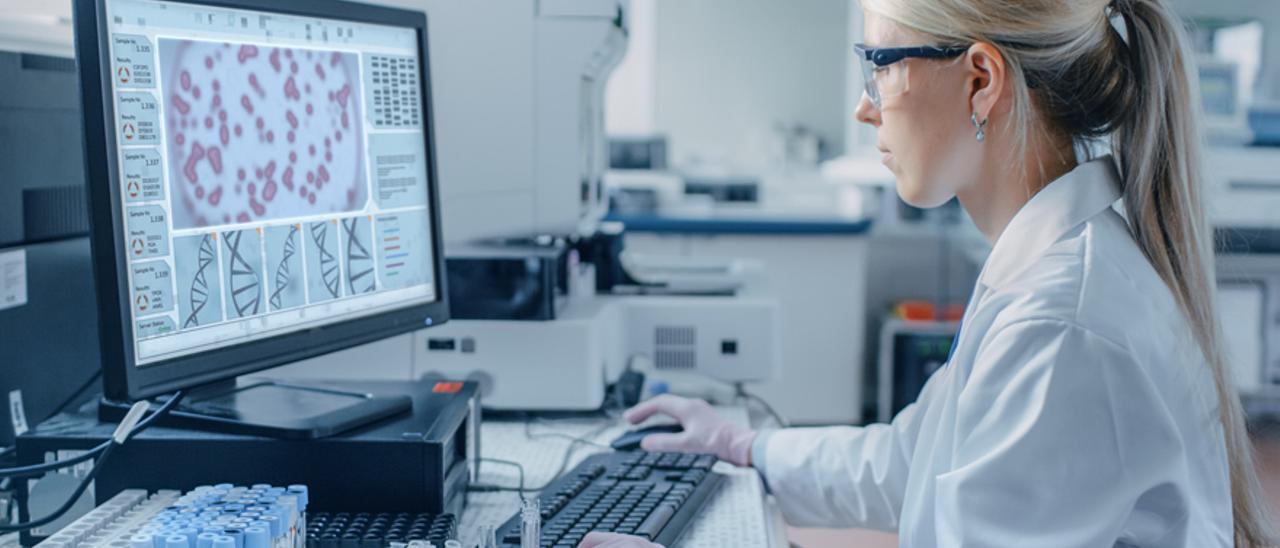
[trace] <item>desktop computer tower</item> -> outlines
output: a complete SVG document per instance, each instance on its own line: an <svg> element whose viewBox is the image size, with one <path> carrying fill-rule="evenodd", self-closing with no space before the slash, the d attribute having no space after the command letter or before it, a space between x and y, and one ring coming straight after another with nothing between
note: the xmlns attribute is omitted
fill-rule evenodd
<svg viewBox="0 0 1280 548"><path fill-rule="evenodd" d="M153 426L117 449L102 466L91 491L91 504L80 503L87 510L125 489L176 489L187 491L199 485L225 483L244 485L267 483L277 485L308 484L311 510L337 512L407 512L450 513L460 516L479 455L480 408L478 386L468 382L375 382L334 385L381 395L406 395L413 398L413 413L375 423L344 434L313 440L286 440ZM33 464L74 456L109 438L117 425L100 422L94 414L60 415L17 439L18 463ZM67 469L20 485L18 494L23 520L48 513L51 509L27 503L34 500L61 502L71 493L40 493L47 478L50 486L65 485L66 474L81 478L82 469ZM84 512L72 512L50 525L23 533L22 543L29 547L77 518Z"/></svg>

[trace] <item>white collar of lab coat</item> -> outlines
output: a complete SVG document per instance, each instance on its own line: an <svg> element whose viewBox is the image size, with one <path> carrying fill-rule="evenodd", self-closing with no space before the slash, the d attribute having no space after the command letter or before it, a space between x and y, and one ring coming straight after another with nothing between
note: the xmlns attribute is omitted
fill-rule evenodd
<svg viewBox="0 0 1280 548"><path fill-rule="evenodd" d="M1082 164L1046 186L1021 208L998 238L985 264L979 279L986 287L994 288L1006 283L1031 265L1065 234L1121 199L1118 176L1112 156L1105 156Z"/></svg>

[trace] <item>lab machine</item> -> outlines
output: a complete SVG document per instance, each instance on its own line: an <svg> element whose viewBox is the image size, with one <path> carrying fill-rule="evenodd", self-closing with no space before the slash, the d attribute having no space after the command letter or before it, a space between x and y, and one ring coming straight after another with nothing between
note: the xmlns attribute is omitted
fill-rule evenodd
<svg viewBox="0 0 1280 548"><path fill-rule="evenodd" d="M81 162L63 160L67 154L80 154L79 139L65 140L59 136L79 134L80 113L74 60L23 52L0 51L0 343L4 364L0 382L0 447L12 445L14 438L65 405L73 405L94 384L99 365L96 316L86 311L85 305L96 300L93 288ZM66 340L85 341L85 344L66 344Z"/></svg>
<svg viewBox="0 0 1280 548"><path fill-rule="evenodd" d="M172 424L292 438L322 437L409 411L410 398L262 380L236 382L238 376L446 322L447 316L425 18L421 12L335 2L292 3L82 0L75 3L76 43L84 105L85 152L104 379L103 418L119 418L130 403L179 390L192 391L169 418Z"/></svg>
<svg viewBox="0 0 1280 548"><path fill-rule="evenodd" d="M614 0L494 4L398 0L386 2L424 10L430 15L432 88L436 117L442 223L445 230L448 275L459 282L450 285L450 300L466 319L453 318L448 325L414 333L411 342L398 341L382 353L367 352L369 366L357 372L331 365L290 367L283 375L298 379L366 376L379 378L468 377L481 383L485 407L501 409L598 409L604 403L605 389L626 368L624 301L649 297L612 295L614 286L627 283L613 246L623 240L600 223L608 208L602 182L610 160L603 128L604 87L627 45L627 3ZM737 361L753 360L750 377L773 367L773 305L766 294L738 302L722 293L718 298L689 297L670 310L673 315L704 305L725 315L725 325L746 325L740 314L747 307L758 321L732 338L754 342L738 346Z"/></svg>

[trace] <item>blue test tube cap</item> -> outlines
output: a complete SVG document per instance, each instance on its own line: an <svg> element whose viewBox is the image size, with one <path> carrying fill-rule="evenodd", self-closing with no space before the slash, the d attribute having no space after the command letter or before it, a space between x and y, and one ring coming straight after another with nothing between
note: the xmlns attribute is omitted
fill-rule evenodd
<svg viewBox="0 0 1280 548"><path fill-rule="evenodd" d="M165 537L165 548L189 548L187 536L179 534L173 534Z"/></svg>
<svg viewBox="0 0 1280 548"><path fill-rule="evenodd" d="M304 510L308 506L309 498L309 493L307 485L295 484L288 486L288 492L296 496L298 500L298 506L300 511Z"/></svg>
<svg viewBox="0 0 1280 548"><path fill-rule="evenodd" d="M202 532L197 537L195 548L212 548L213 540L219 536L221 536L212 532Z"/></svg>
<svg viewBox="0 0 1280 548"><path fill-rule="evenodd" d="M260 528L264 530L267 534L269 538L274 538L274 536L271 529L270 524L264 521L255 521L249 525L249 527L256 528ZM246 530L249 528L247 526Z"/></svg>
<svg viewBox="0 0 1280 548"><path fill-rule="evenodd" d="M244 548L244 534L242 529L235 527L229 527L224 529L224 535L232 538L235 542L235 548Z"/></svg>
<svg viewBox="0 0 1280 548"><path fill-rule="evenodd" d="M279 537L283 534L282 525L283 520L278 515L266 515L261 518L261 522L266 524L270 528L272 537L275 538Z"/></svg>
<svg viewBox="0 0 1280 548"><path fill-rule="evenodd" d="M236 542L234 538L230 536L222 535L214 538L212 542L212 548L236 548Z"/></svg>
<svg viewBox="0 0 1280 548"><path fill-rule="evenodd" d="M144 533L139 533L130 537L130 548L154 548L154 538L152 534Z"/></svg>
<svg viewBox="0 0 1280 548"><path fill-rule="evenodd" d="M229 483L222 483L214 485L214 489L225 490L230 490L234 488L234 485Z"/></svg>
<svg viewBox="0 0 1280 548"><path fill-rule="evenodd" d="M249 527L244 530L245 545L244 548L270 548L271 538L268 529L261 527Z"/></svg>
<svg viewBox="0 0 1280 548"><path fill-rule="evenodd" d="M193 547L196 545L197 537L200 531L196 528L190 527L185 527L176 531L176 534L186 536L188 540L189 546Z"/></svg>

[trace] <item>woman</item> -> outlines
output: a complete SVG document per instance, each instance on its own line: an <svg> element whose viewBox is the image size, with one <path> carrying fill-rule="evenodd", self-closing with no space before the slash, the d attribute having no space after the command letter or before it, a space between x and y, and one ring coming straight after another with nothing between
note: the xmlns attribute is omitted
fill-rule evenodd
<svg viewBox="0 0 1280 548"><path fill-rule="evenodd" d="M1222 357L1214 308L1211 233L1203 213L1199 127L1191 55L1179 19L1164 0L864 0L866 47L858 48L869 78L856 117L878 129L879 145L904 200L919 207L937 206L955 196L994 247L975 286L950 362L927 383L917 403L905 409L888 425L755 432L727 424L703 402L659 397L628 411L633 423L660 412L682 421L685 433L645 438L644 449L715 453L724 461L758 467L789 522L798 526L896 528L902 546L1159 546L1164 547L1261 546L1270 544L1241 412ZM582 546L648 546L647 542L614 535L591 535ZM1112 155L1089 159L1108 139Z"/></svg>

